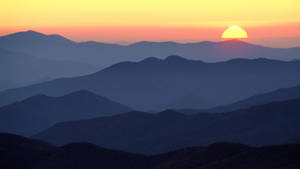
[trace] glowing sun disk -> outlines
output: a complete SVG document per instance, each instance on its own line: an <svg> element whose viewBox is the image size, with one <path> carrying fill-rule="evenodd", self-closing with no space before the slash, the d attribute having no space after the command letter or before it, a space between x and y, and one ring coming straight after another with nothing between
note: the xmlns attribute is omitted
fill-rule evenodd
<svg viewBox="0 0 300 169"><path fill-rule="evenodd" d="M236 25L232 25L234 26L231 26L224 31L222 35L222 38L226 38L229 39L227 38L233 39L237 39L248 38L247 32L242 28Z"/></svg>

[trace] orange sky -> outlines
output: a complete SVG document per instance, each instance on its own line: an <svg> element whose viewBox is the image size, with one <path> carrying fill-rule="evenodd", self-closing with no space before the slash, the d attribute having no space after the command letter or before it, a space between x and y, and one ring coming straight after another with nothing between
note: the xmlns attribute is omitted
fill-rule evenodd
<svg viewBox="0 0 300 169"><path fill-rule="evenodd" d="M238 25L244 28L248 33L248 37L247 41L275 47L287 47L300 46L300 4L299 0L214 0L207 1L195 0L101 0L11 0L0 2L0 35L27 30L34 30L48 34L59 34L76 41L83 41L92 40L106 42L129 43L146 40L149 41L168 41L191 42L206 40L218 41L221 40L221 34L229 25Z"/></svg>

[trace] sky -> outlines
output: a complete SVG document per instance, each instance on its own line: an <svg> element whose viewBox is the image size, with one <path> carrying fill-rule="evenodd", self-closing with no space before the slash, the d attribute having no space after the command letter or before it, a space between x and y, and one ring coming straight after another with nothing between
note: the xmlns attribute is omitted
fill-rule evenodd
<svg viewBox="0 0 300 169"><path fill-rule="evenodd" d="M239 25L247 31L249 38L245 41L276 47L289 47L300 46L300 0L188 0L2 0L0 3L0 35L3 35L15 32L29 30L33 30L48 34L59 34L76 41L86 41L90 40L106 42L121 43L132 43L138 41L166 41L193 42L207 40L214 41L218 41L222 40L221 36L224 30L232 25Z"/></svg>

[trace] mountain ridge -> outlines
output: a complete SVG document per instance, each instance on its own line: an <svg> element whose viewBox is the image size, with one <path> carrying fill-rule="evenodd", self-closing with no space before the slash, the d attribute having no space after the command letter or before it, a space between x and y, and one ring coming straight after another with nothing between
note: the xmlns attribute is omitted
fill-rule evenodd
<svg viewBox="0 0 300 169"><path fill-rule="evenodd" d="M257 146L275 145L300 135L299 128L300 126L298 122L300 118L300 99L296 100L292 100L269 103L248 108L225 113L199 113L188 115L171 110L167 110L156 114L136 111L130 112L108 117L101 117L92 119L66 122L59 123L41 132L33 137L34 138L46 141L55 145L61 145L73 142L90 142L103 147L122 150L129 152L148 154L156 154L186 147L207 145L216 142L232 142Z"/></svg>
<svg viewBox="0 0 300 169"><path fill-rule="evenodd" d="M96 94L109 98L118 102L129 106L137 110L142 110L147 111L152 110L156 111L170 108L175 109L186 108L199 109L206 109L220 105L227 105L252 96L257 94L269 92L284 87L290 87L300 84L300 80L297 73L300 72L300 61L277 61L266 59L240 59L214 63L208 63L186 59L175 55L163 59L158 59L152 58L136 62L127 61L118 63L100 71L87 75L78 77L58 79L44 83L4 91L0 93L0 105L4 105L37 94L45 94L51 96L59 96L79 90L84 89L91 91Z"/></svg>
<svg viewBox="0 0 300 169"><path fill-rule="evenodd" d="M21 101L15 102L6 106L0 107L0 132L9 132L26 136L32 135L58 122L73 120L85 119L112 115L129 111L132 111L132 109L119 103L112 101L111 100L97 95L93 93L86 90L81 90L62 96L56 97L52 97L41 94L33 96Z"/></svg>
<svg viewBox="0 0 300 169"><path fill-rule="evenodd" d="M264 104L279 101L288 100L299 99L300 97L300 85L299 85L297 86L296 86L288 88L282 88L266 93L264 93L249 97L249 98L242 100L239 101L232 104L227 105L223 106L218 106L214 108L206 110L203 111L212 112L223 112L235 110L244 108L248 108L259 104Z"/></svg>
<svg viewBox="0 0 300 169"><path fill-rule="evenodd" d="M111 45L128 46L142 45L149 44L169 44L188 45L206 44L231 43L235 43L249 45L258 46L262 47L273 48L268 46L254 44L237 39L233 39L217 41L207 41L207 40L196 42L186 42L166 41L143 41L135 42L127 44L109 43L98 41L90 40L92 41L78 41L78 42L65 37L59 34L47 34L43 33L33 30L25 30L27 31L22 31L8 34L0 36L1 37L21 36L28 35L26 36L32 35L38 37L59 37L60 39L64 39L71 42L80 43L86 43L105 44ZM300 47L289 47L292 48L300 48ZM288 48L280 48L283 49L290 49Z"/></svg>
<svg viewBox="0 0 300 169"><path fill-rule="evenodd" d="M265 147L253 147L245 145L225 142L212 144L204 147L188 147L164 153L149 156L141 154L130 153L118 150L102 148L90 143L82 142L71 143L60 147L55 147L39 141L14 135L0 133L0 168L23 169L37 169L41 168L48 169L76 169L80 168L93 169L99 168L114 169L177 169L183 168L196 169L223 169L242 168L249 169L256 168L262 169L266 168L271 169L294 169L300 166L299 160L300 144L271 146ZM19 144L21 142L24 144Z"/></svg>
<svg viewBox="0 0 300 169"><path fill-rule="evenodd" d="M274 48L257 45L241 41L233 40L216 42L202 41L204 42L183 43L167 41L168 42L156 42L146 41L138 42L127 45L123 45L93 41L81 42L76 42L68 39L60 35L48 35L33 31L26 31L24 32L19 32L0 37L0 47L14 51L18 51L35 56L44 57L50 59L69 60L93 64L103 68L122 61L139 61L148 57L154 57L163 58L169 55L180 55L190 59L202 60L208 62L222 61L238 57L243 58L247 58L266 57L272 59L290 60L295 59L299 59L298 55L300 48ZM17 39L14 37L18 35Z"/></svg>

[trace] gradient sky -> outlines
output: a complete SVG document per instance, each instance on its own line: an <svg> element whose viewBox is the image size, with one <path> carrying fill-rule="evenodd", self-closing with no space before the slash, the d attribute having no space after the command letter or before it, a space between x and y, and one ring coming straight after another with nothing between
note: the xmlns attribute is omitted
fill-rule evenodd
<svg viewBox="0 0 300 169"><path fill-rule="evenodd" d="M211 40L216 41L221 40L222 33L229 25L238 25L244 28L248 33L249 38L247 41L253 42L269 46L284 47L300 46L300 0L181 0L6 0L0 1L0 35L6 34L18 31L33 30L48 34L60 34L75 41L82 41L93 40L107 42L128 43L145 40L154 41L168 41L191 42L205 40Z"/></svg>

